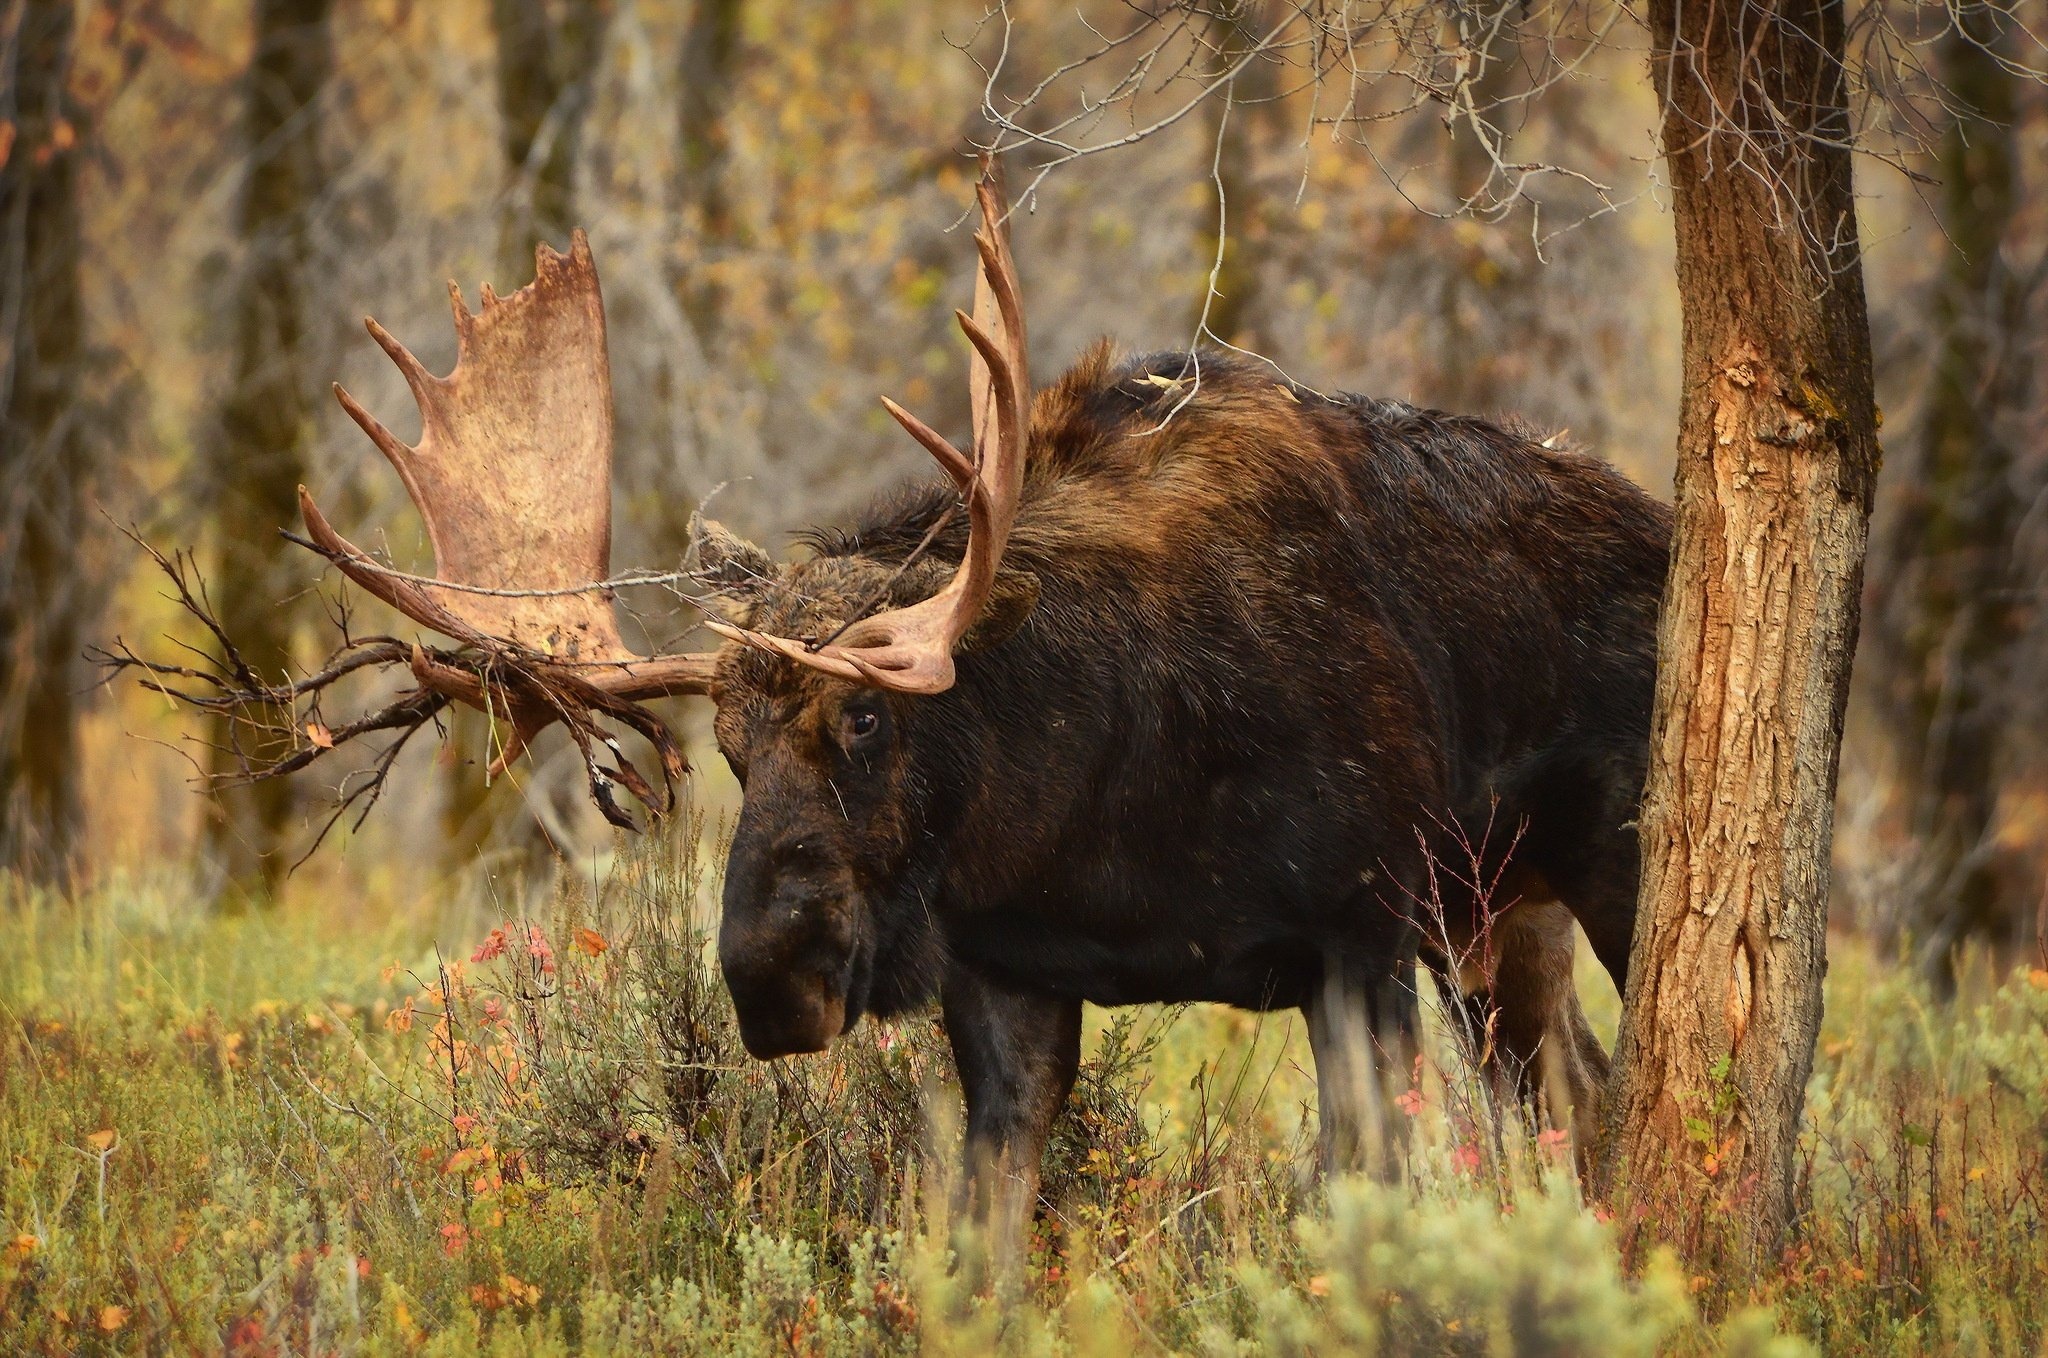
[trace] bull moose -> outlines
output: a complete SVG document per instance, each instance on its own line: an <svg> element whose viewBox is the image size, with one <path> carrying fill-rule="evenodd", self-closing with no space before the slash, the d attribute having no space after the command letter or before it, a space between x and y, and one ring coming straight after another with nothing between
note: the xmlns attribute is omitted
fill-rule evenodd
<svg viewBox="0 0 2048 1358"><path fill-rule="evenodd" d="M851 528L814 532L804 559L782 564L713 524L703 529L698 578L715 589L717 651L637 657L622 645L607 591L612 405L598 277L581 232L566 256L541 246L534 283L471 314L453 288L459 362L441 379L370 321L419 402L424 435L408 447L337 387L341 402L397 469L424 518L437 563L433 577L401 575L345 541L301 490L310 543L363 588L457 645L382 656L411 665L410 721L462 700L506 719L502 763L554 720L569 726L608 815L616 788L660 799L596 721L610 717L653 738L672 779L682 756L643 700L689 692L714 701L716 742L745 790L724 879L719 956L747 1049L760 1059L821 1050L863 1018L940 1004L965 1095L970 1165L984 1201L1012 1219L1035 1199L1040 1151L1078 1071L1083 1006L1203 1000L1304 1011L1317 1069L1325 1147L1341 1151L1369 1114L1366 1063L1396 1064L1413 1019L1418 958L1493 1017L1493 1047L1527 1092L1586 1129L1606 1060L1571 990L1574 917L1617 985L1629 964L1639 864L1633 821L1647 759L1657 611L1671 537L1668 511L1600 460L1479 419L1309 389L1245 359L1216 353L1120 357L1104 344L1034 395L1002 194L983 175L976 310L958 317L971 346L972 456L893 402L887 408L947 474L889 499ZM1494 898L1431 862L1494 820L1518 830Z"/></svg>

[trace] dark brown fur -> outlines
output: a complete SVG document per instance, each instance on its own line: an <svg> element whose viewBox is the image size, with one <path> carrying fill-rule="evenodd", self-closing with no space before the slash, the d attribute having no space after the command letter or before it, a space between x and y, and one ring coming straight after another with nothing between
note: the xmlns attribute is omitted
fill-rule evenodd
<svg viewBox="0 0 2048 1358"><path fill-rule="evenodd" d="M1517 855L1578 918L1618 984L1626 970L1638 867L1633 821L1646 758L1657 610L1671 530L1667 511L1602 462L1481 421L1348 396L1327 400L1237 359L1204 354L1198 390L1183 353L1120 362L1103 346L1036 398L1025 489L996 602L962 648L957 686L933 698L878 694L743 647L727 647L715 689L718 740L746 788L728 869L720 953L749 1047L762 1057L819 1048L865 1013L890 1014L941 997L959 1060L978 1165L1005 1166L1028 1197L1044 1135L1078 1061L1078 1005L1197 1000L1307 1010L1321 1068L1333 1063L1340 1005L1384 1033L1406 1028L1426 856L1490 825L1521 828ZM815 534L816 555L737 599L748 624L787 636L824 638L896 573L952 494L937 486L909 492L850 531ZM1531 1012L1505 1016L1531 1068L1548 1032L1572 1044L1573 1098L1588 1063L1575 1001L1557 983L1559 927L1530 914L1516 960L1481 981ZM964 548L964 519L894 581L884 604L912 603L941 585ZM1459 938L1479 932L1470 895L1445 902ZM1347 1100L1323 1069L1326 1122Z"/></svg>

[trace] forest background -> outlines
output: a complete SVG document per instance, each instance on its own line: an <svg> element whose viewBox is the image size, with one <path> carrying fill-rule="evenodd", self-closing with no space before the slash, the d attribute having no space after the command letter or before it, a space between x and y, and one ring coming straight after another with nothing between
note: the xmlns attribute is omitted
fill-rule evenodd
<svg viewBox="0 0 2048 1358"><path fill-rule="evenodd" d="M120 531L195 549L226 617L302 667L324 639L317 564L277 538L306 479L405 566L428 560L416 516L326 389L337 380L392 419L407 408L401 383L358 324L371 313L436 366L453 353L441 283L513 289L531 277L531 245L587 225L604 275L619 420L615 562L671 569L699 504L764 541L840 517L923 468L874 403L883 392L957 419L965 407L948 313L968 284L959 231L993 30L981 8L711 0L700 6L264 2L11 5L6 166L9 408L0 585L9 627L0 705L0 795L11 862L87 872L193 862L197 842L226 890L273 887L308 842L327 788L280 786L266 802L188 796L193 767L219 768L184 717L134 687L95 689L85 647L118 635L150 642L172 622L155 572ZM1640 37L1622 26L1558 85L1497 113L1510 159L1569 165L1612 188L1597 202L1573 179L1536 180L1499 220L1460 209L1494 178L1494 157L1440 110L1388 122L1356 140L1311 127L1307 88L1238 106L1219 148L1217 99L1130 150L1071 163L1042 183L1017 222L1037 371L1054 372L1103 334L1138 350L1188 346L1199 321L1313 385L1522 420L1583 444L1667 496L1676 407L1677 304ZM2039 606L2048 546L2048 398L2041 379L2048 105L2041 88L1948 42L1926 63L1987 117L1921 144L1883 143L1858 169L1886 456L1841 796L1836 917L1942 951L1961 933L2022 946L2038 927L2048 829L2048 614ZM408 863L427 874L465 869L484 845L530 853L536 826L565 849L608 846L564 741L485 799L475 764L482 736L464 729L458 763L411 750L385 806L320 873ZM1076 14L1025 8L1006 37L1015 78L1053 68L1091 37ZM691 622L672 600L645 589L632 601L650 638L674 642ZM63 19L61 104L24 36ZM700 803L730 804L719 761L696 758ZM1219 182L1228 191L1228 244L1212 302ZM703 713L679 713L701 755Z"/></svg>
<svg viewBox="0 0 2048 1358"><path fill-rule="evenodd" d="M984 121L985 65L1004 42L1015 95L1132 12L1115 2L1069 7L708 1L694 4L385 0L10 0L0 85L0 393L6 396L0 560L0 853L26 940L55 901L187 951L374 933L380 946L460 952L493 920L560 913L558 883L642 872L585 800L581 764L557 737L486 794L482 724L457 721L448 746L407 750L379 807L293 871L361 760L342 750L313 776L210 797L192 781L233 766L212 729L135 684L97 687L89 646L195 636L127 529L165 550L189 546L223 617L261 663L302 668L324 654L336 581L275 531L295 524L294 486L312 484L347 534L418 570L432 560L400 485L326 392L338 380L406 435L406 392L359 322L372 314L437 369L453 358L443 281L507 292L531 278L533 242L588 228L605 285L618 423L614 563L672 569L700 504L758 541L840 518L925 467L873 400L883 393L963 427L962 353L949 319L971 276L961 222ZM1311 385L1518 419L1592 449L1667 497L1678 406L1678 305L1643 35L1625 20L1574 54L1571 78L1517 99L1518 62L1498 68L1500 147L1436 108L1332 136L1306 88L1201 104L1135 146L1067 164L1032 192L1014 224L1038 373L1053 374L1101 334L1138 349L1186 347L1204 324ZM2043 369L2048 320L2048 92L1982 45L1930 35L1915 58L1976 116L1950 125L1873 119L1857 179L1886 450L1837 816L1832 924L1847 952L1968 996L2035 953L2048 913L2048 392ZM737 802L698 705L677 704L701 814L663 842L686 855ZM628 593L636 643L685 641L692 614L650 587ZM1538 175L1497 212L1502 155L1597 177ZM187 929L248 911L283 924L192 944Z"/></svg>

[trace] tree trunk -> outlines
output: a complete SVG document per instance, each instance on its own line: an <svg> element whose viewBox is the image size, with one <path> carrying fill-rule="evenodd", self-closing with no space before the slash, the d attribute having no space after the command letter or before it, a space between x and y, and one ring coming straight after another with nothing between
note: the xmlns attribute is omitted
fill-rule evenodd
<svg viewBox="0 0 2048 1358"><path fill-rule="evenodd" d="M734 241L737 227L727 178L730 155L730 116L741 32L742 0L698 0L683 40L679 71L680 96L678 114L679 167L676 186L679 206L686 219L694 213L699 243L698 268L677 282L682 303L708 361L712 358L724 297L715 268Z"/></svg>
<svg viewBox="0 0 2048 1358"><path fill-rule="evenodd" d="M1232 82L1228 99L1209 100L1209 143L1214 149L1216 186L1222 197L1224 233L1220 266L1215 269L1214 294L1197 303L1198 319L1205 304L1207 329L1220 340L1257 353L1271 338L1262 332L1259 262L1269 244L1271 232L1260 199L1257 171L1259 153L1279 112L1281 59L1278 55L1251 59ZM1238 62L1267 35L1274 23L1269 4L1254 1L1221 11L1210 21L1218 66ZM1204 256L1214 262L1218 243L1210 232Z"/></svg>
<svg viewBox="0 0 2048 1358"><path fill-rule="evenodd" d="M322 183L318 99L332 67L329 0L257 0L255 49L246 84L245 137L250 161L239 217L245 257L235 301L235 348L231 386L221 411L221 433L208 474L221 547L214 592L219 617L254 669L274 682L290 666L296 612L285 603L289 588L279 570L282 543L276 532L297 520L296 487L303 481L314 418L312 383L304 370L305 296L308 286L308 220ZM218 854L233 880L249 888L273 888L288 864L280 851L295 804L289 780L275 779L226 791L214 838ZM263 736L227 721L215 724L215 772L232 774Z"/></svg>
<svg viewBox="0 0 2048 1358"><path fill-rule="evenodd" d="M1729 7L1652 0L1652 46L1674 210L1683 323L1683 385L1676 477L1676 535L1660 630L1651 769L1640 824L1644 870L1631 971L1609 1098L1604 1187L1634 1232L1649 1230L1712 1267L1751 1271L1774 1259L1793 1207L1792 1153L1820 1015L1836 771L1877 458L1870 352L1843 103L1841 0L1767 0Z"/></svg>
<svg viewBox="0 0 2048 1358"><path fill-rule="evenodd" d="M576 226L574 180L585 119L593 98L595 77L613 10L608 0L569 0L558 21L551 18L546 0L492 0L491 13L498 46L497 77L501 124L501 147L510 179L500 234L501 292L508 292L531 279L535 243L544 239L566 250L568 233Z"/></svg>
<svg viewBox="0 0 2048 1358"><path fill-rule="evenodd" d="M1430 360L1418 376L1414 398L1425 406L1462 414L1495 415L1503 409L1509 380L1503 367L1517 355L1503 340L1515 323L1516 295L1530 287L1536 262L1524 232L1482 220L1501 197L1500 162L1508 159L1510 101L1520 81L1519 34L1509 16L1497 28L1483 8L1460 26L1459 40L1472 49L1477 72L1453 100L1471 107L1448 115L1449 150L1445 158L1443 191L1454 213L1470 202L1471 207L1423 238L1431 242L1429 274L1438 284L1438 322ZM1475 116L1488 130L1473 126Z"/></svg>
<svg viewBox="0 0 2048 1358"><path fill-rule="evenodd" d="M1887 683L1879 693L1896 748L1918 860L1898 926L1918 944L1937 979L1946 981L1956 945L1972 936L2007 945L2022 943L2032 905L2004 897L1988 849L1998 791L1998 753L2006 735L2012 696L2011 651L2024 634L2025 614L2016 593L2015 537L2023 512L2011 431L2002 415L2018 406L2025 386L2026 344L2020 339L2026 290L2004 255L2020 201L2015 151L2015 77L1999 64L2000 34L1987 11L1965 10L1939 48L1938 74L1973 116L1950 127L1940 151L1941 222L1950 244L1931 307L1937 338L1930 368L1930 388L1897 518L1878 551L1875 639Z"/></svg>
<svg viewBox="0 0 2048 1358"><path fill-rule="evenodd" d="M0 863L43 877L61 873L70 852L78 820L76 697L86 680L80 662L81 606L89 593L79 578L84 486L90 473L76 415L81 357L80 220L76 184L79 130L69 115L66 91L74 33L72 0L34 0L17 10L7 66L11 76L0 90L0 126L12 130L13 144L0 160L0 315L7 322L0 362L0 479L6 491L0 506Z"/></svg>

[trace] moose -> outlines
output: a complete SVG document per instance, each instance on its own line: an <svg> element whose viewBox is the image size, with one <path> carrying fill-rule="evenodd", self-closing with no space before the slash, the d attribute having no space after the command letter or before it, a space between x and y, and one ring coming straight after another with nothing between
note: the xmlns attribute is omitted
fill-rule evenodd
<svg viewBox="0 0 2048 1358"><path fill-rule="evenodd" d="M533 283L472 313L451 284L459 361L438 378L372 320L369 330L402 371L423 415L420 443L405 445L338 386L336 395L401 476L424 521L437 564L431 577L400 573L346 541L301 488L307 542L358 586L455 645L387 644L365 660L410 667L413 684L389 711L336 733L416 725L456 701L502 719L501 768L553 721L568 726L608 816L619 786L657 807L684 761L647 699L700 693L715 703L715 741L744 789L724 877L718 955L747 1050L762 1060L821 1050L860 1021L938 1004L958 1063L975 1200L1013 1225L1036 1201L1040 1155L1081 1060L1082 1006L1194 1001L1303 1011L1316 1067L1324 1152L1352 1158L1375 1111L1375 1078L1405 1079L1420 964L1486 1024L1492 1059L1521 1094L1585 1137L1607 1063L1571 987L1575 919L1617 985L1629 966L1639 869L1634 814L1644 779L1669 512L1600 459L1485 420L1310 389L1235 354L1177 352L1122 358L1104 342L1035 392L1003 194L983 173L975 309L957 316L970 345L971 454L893 402L883 404L946 474L890 497L852 527L814 533L808 555L786 563L708 523L697 551L718 649L640 657L623 646L607 588L612 409L599 279L581 231L565 256L541 245ZM637 729L660 750L664 792L634 769L599 717ZM1464 873L1437 870L1494 823L1508 826Z"/></svg>

